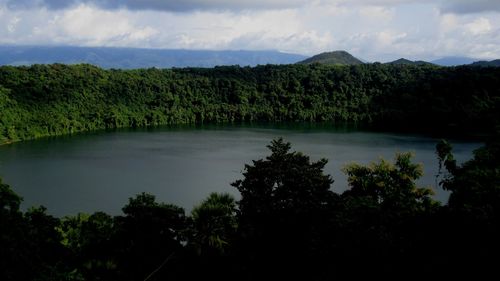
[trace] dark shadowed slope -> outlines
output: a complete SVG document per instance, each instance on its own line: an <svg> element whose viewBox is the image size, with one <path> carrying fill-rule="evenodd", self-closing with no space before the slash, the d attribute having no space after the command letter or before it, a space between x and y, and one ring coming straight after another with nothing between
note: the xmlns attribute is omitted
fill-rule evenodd
<svg viewBox="0 0 500 281"><path fill-rule="evenodd" d="M311 64L316 63L334 65L356 65L363 64L363 62L357 58L345 51L334 51L332 52L327 52L319 54L299 62L299 64Z"/></svg>
<svg viewBox="0 0 500 281"><path fill-rule="evenodd" d="M496 59L498 60L486 61L477 61L471 64L472 66L487 67L500 67L500 59Z"/></svg>

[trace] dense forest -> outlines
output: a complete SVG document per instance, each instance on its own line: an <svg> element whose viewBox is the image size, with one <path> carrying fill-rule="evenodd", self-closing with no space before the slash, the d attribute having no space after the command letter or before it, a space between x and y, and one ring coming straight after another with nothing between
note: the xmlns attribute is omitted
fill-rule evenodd
<svg viewBox="0 0 500 281"><path fill-rule="evenodd" d="M410 130L474 132L488 133L500 119L500 68L453 67L368 64L352 66L302 65L270 65L251 67L228 66L207 69L203 68L119 70L105 70L89 65L72 65L53 64L24 67L0 66L0 143L100 129L194 123L248 122L271 121L276 122L291 121L347 123L389 130Z"/></svg>
<svg viewBox="0 0 500 281"><path fill-rule="evenodd" d="M102 212L59 218L52 217L44 207L32 208L25 212L20 211L21 199L7 184L0 182L0 280L273 280L318 280L353 279L361 277L394 279L441 278L472 276L477 280L497 274L500 230L500 139L494 138L474 152L474 158L461 165L454 160L451 146L444 140L438 144L436 150L440 163L439 180L441 187L452 192L449 201L445 206L433 200L429 189L417 186L416 181L422 174L422 166L413 163L411 153L398 153L393 161L382 160L367 165L351 164L344 168L350 188L342 194L333 193L330 188L334 180L322 172L327 160L312 161L304 154L292 151L290 144L280 138L269 144L270 155L245 166L242 179L231 184L242 194L239 201L226 194L212 194L187 214L178 206L157 202L153 195L142 193L133 198L123 207L123 214L114 217Z"/></svg>
<svg viewBox="0 0 500 281"><path fill-rule="evenodd" d="M291 145L280 138L271 142L269 156L246 165L241 179L231 184L241 195L239 201L227 194L212 194L188 213L178 206L156 201L154 195L143 193L129 199L121 215L111 216L102 212L57 218L43 207L33 207L23 212L20 207L22 200L9 185L0 181L0 280L194 280L326 280L362 277L407 279L474 275L475 279L496 274L500 244L500 141L498 132L500 116L500 68L455 67L367 64L352 66L300 65L167 69L105 70L89 65L68 65L55 64L24 67L0 66L0 143L100 129L180 124L236 122L327 122L335 124L352 124L388 130L456 131L463 135L470 133L485 133L490 136L484 147L475 151L473 158L461 165L456 164L450 144L443 140L436 146L436 157L440 160L437 182L452 194L445 205L433 200L431 191L416 184L423 168L413 162L411 153L398 153L393 161L383 160L366 165L352 164L343 168L348 178L349 189L341 194L331 191L335 180L322 172L328 160L311 161L308 156L292 150Z"/></svg>

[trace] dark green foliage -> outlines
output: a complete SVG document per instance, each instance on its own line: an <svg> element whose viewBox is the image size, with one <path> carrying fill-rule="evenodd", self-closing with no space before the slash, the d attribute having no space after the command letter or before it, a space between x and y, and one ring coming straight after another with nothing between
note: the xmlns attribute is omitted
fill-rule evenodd
<svg viewBox="0 0 500 281"><path fill-rule="evenodd" d="M324 218L337 197L330 189L333 180L322 172L327 162L324 158L317 162L311 162L309 157L297 152L290 152L291 145L280 139L273 141L268 147L271 151L271 155L264 160L253 161L253 165L245 165L244 180L238 180L233 184L241 194L242 198L239 203L240 213L240 228L243 248L249 266L258 279L263 279L267 276L291 278L301 276L306 277L313 266L316 261L315 252L318 247L317 243L323 229Z"/></svg>
<svg viewBox="0 0 500 281"><path fill-rule="evenodd" d="M378 163L373 163L368 166L364 166L357 164L351 164L345 167L344 172L348 175L348 179L350 190L343 195L372 200L374 205L380 205L381 209L389 210L396 215L404 215L419 212L424 212L430 209L437 204L431 197L433 193L431 189L425 188L418 188L414 182L423 175L423 169L421 165L411 163L412 153L402 153L396 155L395 164L382 160Z"/></svg>
<svg viewBox="0 0 500 281"><path fill-rule="evenodd" d="M187 248L190 252L191 256L190 261L191 266L198 269L190 273L189 276L194 279L233 280L235 275L238 274L238 269L241 265L238 261L237 248L235 247L237 239L238 220L236 215L237 207L235 199L230 194L222 194L212 193L204 200L199 205L194 207L191 213L191 219L190 236L188 240Z"/></svg>
<svg viewBox="0 0 500 281"><path fill-rule="evenodd" d="M118 244L118 262L121 269L120 276L120 280L143 280L170 256L182 254L182 244L185 240L183 231L184 232L187 226L186 218L183 209L173 205L161 203L157 203L153 195L142 193L134 198L130 198L129 202L123 209L125 216L116 218L116 228L117 234L116 241ZM170 265L158 274L160 276L168 276L175 268Z"/></svg>
<svg viewBox="0 0 500 281"><path fill-rule="evenodd" d="M474 153L474 158L461 165L457 165L453 157L451 145L444 142L438 144L437 149L440 161L444 163L447 173L440 183L444 189L451 191L450 197L446 211L443 215L443 223L439 228L448 239L443 244L443 249L449 253L448 267L459 273L481 274L486 277L496 271L498 260L497 254L500 250L500 200L500 140L497 133L484 147L477 149Z"/></svg>
<svg viewBox="0 0 500 281"><path fill-rule="evenodd" d="M428 66L383 65L379 64L348 66L306 65L258 66L253 68L232 66L209 69L197 68L173 69L105 70L89 65L77 65L71 66L56 64L52 65L34 65L30 67L0 67L0 143L107 128L150 126L170 124L272 121L276 122L295 121L342 123L351 123L384 129L423 130L486 131L500 119L500 69L467 67L447 68Z"/></svg>
<svg viewBox="0 0 500 281"><path fill-rule="evenodd" d="M2 182L1 177L0 180L0 213L2 219L8 219L14 217L19 214L19 208L22 200L23 199L13 192L9 185Z"/></svg>
<svg viewBox="0 0 500 281"><path fill-rule="evenodd" d="M66 250L60 242L61 238L60 234L57 230L59 223L58 219L46 213L47 209L44 207L37 208L30 208L24 215L24 222L26 226L25 240L23 244L28 247L28 252L29 260L23 271L27 272L31 272L35 280L50 280L59 279L67 274L67 269L60 259L67 253Z"/></svg>
<svg viewBox="0 0 500 281"><path fill-rule="evenodd" d="M475 151L473 159L457 167L456 163L451 152L452 149L450 145L444 146L443 143L438 144L437 151L443 151L446 153L439 153L439 158L444 164L449 174L440 182L443 188L452 192L449 199L449 205L452 210L460 213L474 220L495 221L500 221L500 141L489 141L485 146Z"/></svg>
<svg viewBox="0 0 500 281"><path fill-rule="evenodd" d="M345 167L350 189L339 195L330 190L333 180L322 172L327 160L311 161L308 156L291 150L291 145L282 139L271 141L269 156L245 166L244 178L232 184L242 193L238 203L229 194L212 194L191 212L191 217L186 217L183 209L176 206L157 202L154 196L144 193L130 199L123 209L123 215L113 217L101 212L58 219L48 215L43 207L20 211L21 198L0 180L0 280L196 280L202 278L212 280L315 280L354 279L363 277L392 279L407 276L417 278L466 276L471 273L480 280L496 272L500 247L500 184L499 139L494 138L474 154L474 158L461 165L455 162L450 144L444 141L437 144L437 156L447 172L441 182L442 186L451 192L449 203L443 207L431 199L429 189L417 187L416 180L422 175L422 166L412 163L411 153L398 154L393 162L383 160L368 165L352 164Z"/></svg>
<svg viewBox="0 0 500 281"><path fill-rule="evenodd" d="M8 281L13 280L63 280L62 278L67 275L66 269L60 262L65 253L64 247L60 243L61 238L59 234L56 230L59 220L47 214L45 207L32 208L23 214L19 209L21 201L21 198L12 191L8 185L2 183L0 178L0 279Z"/></svg>
<svg viewBox="0 0 500 281"><path fill-rule="evenodd" d="M237 208L235 199L229 194L221 194L213 193L199 205L194 207L191 213L193 224L193 238L191 242L196 249L199 255L209 255L225 254L230 247L232 240L234 240L237 228L236 212Z"/></svg>
<svg viewBox="0 0 500 281"><path fill-rule="evenodd" d="M245 179L237 181L233 184L241 194L242 198L239 203L241 215L252 217L265 217L271 215L276 215L280 212L309 212L321 207L321 205L326 204L333 194L329 189L333 181L329 176L323 174L323 169L328 160L322 159L317 162L311 162L309 157L297 152L290 152L291 146L282 139L274 140L268 148L273 153L264 160L253 161L253 165L246 165L244 175Z"/></svg>
<svg viewBox="0 0 500 281"><path fill-rule="evenodd" d="M70 252L69 256L67 261L73 269L74 274L86 280L113 280L118 269L114 239L116 238L115 227L112 217L102 212L98 212L92 215L80 214L76 216L63 218L60 222L58 229L62 236L61 242Z"/></svg>
<svg viewBox="0 0 500 281"><path fill-rule="evenodd" d="M22 271L21 265L25 263L26 248L19 238L24 234L23 216L19 209L21 198L12 191L8 185L3 183L0 178L0 262L0 279L5 280L15 280L16 275Z"/></svg>
<svg viewBox="0 0 500 281"><path fill-rule="evenodd" d="M397 154L393 163L383 160L367 165L351 164L344 167L344 171L347 175L350 189L342 194L344 207L341 219L342 230L350 238L344 238L346 242L339 247L345 255L359 258L361 263L365 263L367 268L377 271L373 276L394 276L411 270L411 264L420 259L426 258L420 251L427 241L422 246L420 239L427 240L430 236L429 220L439 209L439 204L431 198L432 189L417 187L416 182L422 175L422 166L411 162L412 154L408 153ZM352 264L347 263L345 267L355 270ZM429 264L422 260L421 264Z"/></svg>
<svg viewBox="0 0 500 281"><path fill-rule="evenodd" d="M439 163L439 168L438 173L436 177L438 178L443 172L443 165L446 170L450 172L454 172L456 170L457 166L456 161L452 153L452 148L451 144L447 141L445 140L441 140L436 146L436 153L438 157Z"/></svg>

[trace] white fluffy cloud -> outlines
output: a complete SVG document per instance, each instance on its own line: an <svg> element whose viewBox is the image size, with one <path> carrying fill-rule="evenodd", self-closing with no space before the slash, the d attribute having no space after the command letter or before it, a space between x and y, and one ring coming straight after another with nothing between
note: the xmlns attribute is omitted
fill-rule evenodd
<svg viewBox="0 0 500 281"><path fill-rule="evenodd" d="M125 11L114 12L98 10L92 8L84 5L80 5L66 12L59 17L55 17L51 24L55 27L60 27L60 34L65 34L72 35L70 41L65 43L72 43L71 41L75 40L81 44L90 45L130 45L141 41L148 40L153 36L159 33L157 30L150 26L141 26L128 19Z"/></svg>
<svg viewBox="0 0 500 281"><path fill-rule="evenodd" d="M465 25L466 30L472 34L475 35L487 34L488 33L492 30L492 26L489 20L485 18L481 17Z"/></svg>
<svg viewBox="0 0 500 281"><path fill-rule="evenodd" d="M37 44L50 45L57 44L91 46L141 46L153 37L159 33L154 27L141 24L132 17L129 17L129 12L123 10L115 12L96 9L82 4L73 8L60 13L46 10L34 11L14 11L9 13L5 13L0 20L0 24L6 23L7 27L7 34L2 34L0 28L0 35L4 35L0 39L0 43L9 44Z"/></svg>
<svg viewBox="0 0 500 281"><path fill-rule="evenodd" d="M495 12L498 1L479 0L480 7L464 9L468 2L457 0L418 1L414 0L300 0L246 1L214 0L160 1L107 0L101 1L85 0L0 0L0 44L22 44L102 46L203 49L273 49L310 55L324 51L344 49L359 57L373 61L385 61L402 57L413 59L429 59L449 55L461 55L482 58L500 58L500 13ZM185 6L172 9L175 3Z"/></svg>

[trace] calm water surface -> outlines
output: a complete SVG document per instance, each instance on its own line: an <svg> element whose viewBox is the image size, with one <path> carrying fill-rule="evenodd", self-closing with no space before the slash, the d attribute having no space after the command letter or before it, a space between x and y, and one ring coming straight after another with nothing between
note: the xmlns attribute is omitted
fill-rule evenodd
<svg viewBox="0 0 500 281"><path fill-rule="evenodd" d="M424 164L424 177L418 182L422 185L434 186L438 199L446 201L447 193L435 187L435 176L438 164L434 150L438 139L422 136L367 132L332 128L313 128L309 126L278 127L218 126L204 127L162 128L93 133L23 142L0 147L0 176L19 194L24 198L23 209L36 205L45 205L51 214L58 216L71 215L81 212L105 211L111 214L119 214L129 198L140 192L146 192L156 195L158 201L176 204L189 210L212 192L228 192L238 196L237 192L229 183L241 178L245 163L265 157L269 152L266 147L273 138L283 137L292 144L292 149L303 152L315 160L322 158L330 159L324 171L335 179L332 189L340 193L347 188L346 176L340 171L344 164L354 161L364 163L377 160L381 157L391 160L396 152L412 151L416 154L415 161ZM464 161L472 157L472 151L480 146L479 142L452 141L457 161Z"/></svg>

